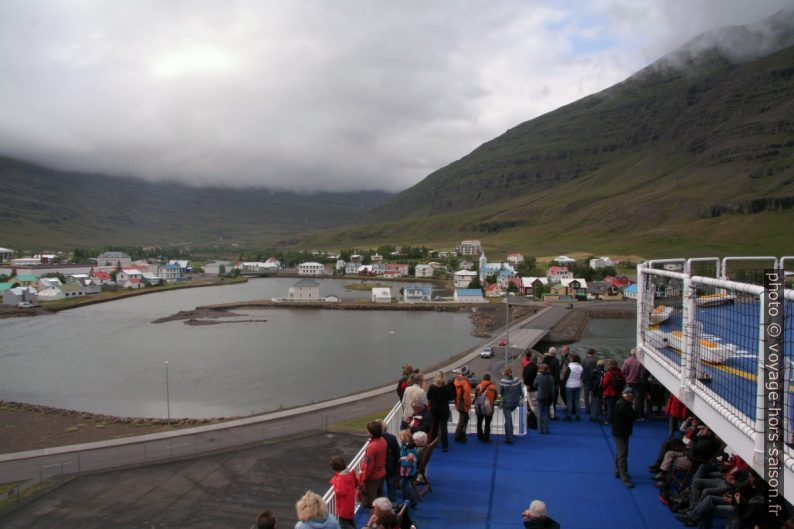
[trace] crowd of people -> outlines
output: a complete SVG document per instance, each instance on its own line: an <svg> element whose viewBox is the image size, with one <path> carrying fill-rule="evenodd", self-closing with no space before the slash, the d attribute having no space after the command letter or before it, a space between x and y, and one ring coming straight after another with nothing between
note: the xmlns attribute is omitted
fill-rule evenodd
<svg viewBox="0 0 794 529"><path fill-rule="evenodd" d="M657 458L649 468L660 491L660 498L685 526L710 529L715 518L724 518L726 529L763 529L780 527L780 518L771 514L767 506L767 483L739 456L730 452L729 448L716 436L712 430L689 411L675 396L670 395L667 405L670 435L661 443Z"/></svg>
<svg viewBox="0 0 794 529"><path fill-rule="evenodd" d="M633 350L620 366L616 360L599 358L593 348L582 359L564 346L558 357L554 346L538 358L529 351L521 359L521 379L508 367L497 382L488 372L477 378L466 364L454 370L449 380L440 370L427 385L422 372L406 364L396 390L403 410L399 433L389 433L385 421L370 421L366 427L369 438L359 472L350 472L343 458L336 455L331 461L337 516L328 513L321 497L309 491L296 503L297 529L356 529L354 518L356 502L372 510L365 529L411 529L414 510L420 505L415 482L422 477L419 466L425 452L437 442L445 453L449 448L450 402L459 414L453 440L466 444L469 415L474 410L478 442L491 443L491 422L500 407L504 416L504 443L514 443L513 413L526 395L529 427L549 435L549 421L559 420L559 406L564 421L579 421L584 412L591 421L610 426L615 446L614 475L628 488L635 487L628 469L629 444L635 422L644 420L653 407L661 408L652 380ZM686 526L710 529L715 518L726 518L726 529L764 529L779 526L765 508L767 485L738 455L726 453L726 445L672 394L664 406L669 435L660 446L658 457L650 467L662 500ZM559 524L549 516L544 502L535 499L521 515L525 528L560 528ZM257 519L254 528L275 529L277 521L273 512L265 511Z"/></svg>

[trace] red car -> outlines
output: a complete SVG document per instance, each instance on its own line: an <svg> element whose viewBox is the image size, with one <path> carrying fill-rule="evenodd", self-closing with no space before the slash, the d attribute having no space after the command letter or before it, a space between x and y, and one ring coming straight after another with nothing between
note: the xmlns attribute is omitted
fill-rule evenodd
<svg viewBox="0 0 794 529"><path fill-rule="evenodd" d="M498 341L498 346L506 346L507 344L507 339L504 337L500 337Z"/></svg>

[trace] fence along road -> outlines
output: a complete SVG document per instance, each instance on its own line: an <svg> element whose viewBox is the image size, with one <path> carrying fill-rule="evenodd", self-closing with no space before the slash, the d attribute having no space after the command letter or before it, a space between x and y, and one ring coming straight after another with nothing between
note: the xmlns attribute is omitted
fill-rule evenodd
<svg viewBox="0 0 794 529"><path fill-rule="evenodd" d="M178 459L191 458L211 453L251 446L264 441L318 429L324 429L335 422L392 408L396 400L393 383L372 390L323 402L216 424L146 435L0 455L0 482L10 482L35 480L41 482L50 478L62 478L70 475L152 464ZM511 345L535 344L548 330L549 314L556 314L553 308L545 308L539 312L513 324L516 333L511 329ZM454 362L440 369L446 372L478 357L482 346L495 343L497 338L491 338L472 348ZM536 320L543 326L540 330L530 328ZM559 316L551 316L558 321L565 313L561 307Z"/></svg>

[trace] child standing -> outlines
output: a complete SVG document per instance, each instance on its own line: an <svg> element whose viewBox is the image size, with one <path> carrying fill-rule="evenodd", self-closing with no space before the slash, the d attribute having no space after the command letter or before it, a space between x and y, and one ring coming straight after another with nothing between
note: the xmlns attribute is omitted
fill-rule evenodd
<svg viewBox="0 0 794 529"><path fill-rule="evenodd" d="M400 465L401 487L403 496L403 500L409 499L412 509L418 506L419 499L412 485L413 478L416 476L417 470L418 453L410 430L404 430L400 432L401 449L400 458Z"/></svg>
<svg viewBox="0 0 794 529"><path fill-rule="evenodd" d="M354 473L347 471L344 459L340 456L334 456L331 460L331 466L336 473L333 475L329 482L334 489L336 497L336 510L341 529L356 529L354 517L355 515L355 501L357 482Z"/></svg>

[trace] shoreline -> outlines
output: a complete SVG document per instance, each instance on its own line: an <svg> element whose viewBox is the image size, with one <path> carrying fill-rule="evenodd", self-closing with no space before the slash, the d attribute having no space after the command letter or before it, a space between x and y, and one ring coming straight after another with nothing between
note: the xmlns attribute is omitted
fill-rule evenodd
<svg viewBox="0 0 794 529"><path fill-rule="evenodd" d="M153 433L169 432L204 425L220 423L272 413L272 410L245 416L226 416L206 418L172 418L170 423L164 418L125 417L18 402L0 401L0 454L130 437ZM590 319L635 317L635 313L627 307L577 307L551 330L550 336L554 335L568 342L577 341ZM482 337L489 337L504 326L505 313L500 305L482 305L470 316L475 329L471 334ZM422 367L423 372L430 373L471 353L475 347ZM536 313L542 309L541 304L514 308L512 321L527 317L529 311L522 313L514 309L527 308ZM226 310L204 309L216 314L215 318L224 317ZM282 411L304 406L304 404L283 408ZM368 391L363 390L345 396L349 396ZM187 320L189 316L177 319Z"/></svg>

